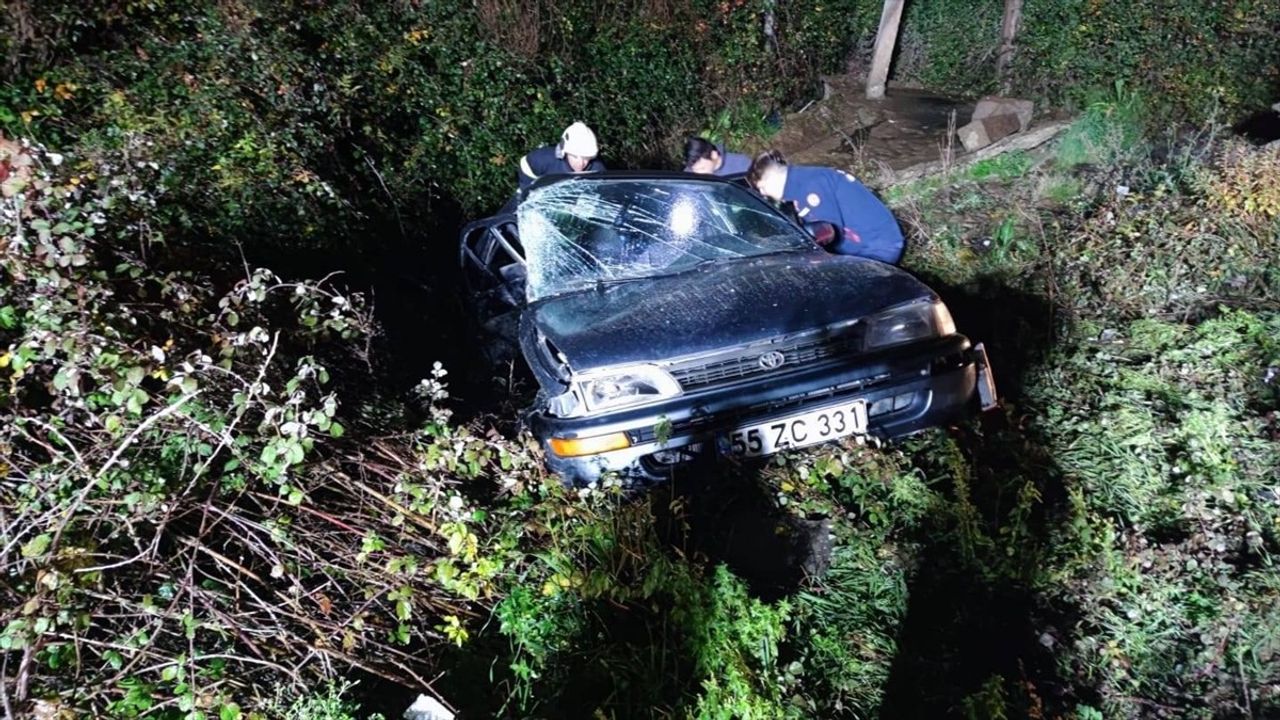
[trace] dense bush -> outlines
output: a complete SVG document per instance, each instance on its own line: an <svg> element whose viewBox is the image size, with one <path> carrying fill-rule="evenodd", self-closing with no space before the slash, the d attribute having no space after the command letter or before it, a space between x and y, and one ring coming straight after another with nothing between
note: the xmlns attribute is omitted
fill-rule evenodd
<svg viewBox="0 0 1280 720"><path fill-rule="evenodd" d="M991 340L996 361L1010 362L1029 338L1041 346L1014 378L1021 390L1015 409L1024 420L1017 460L982 454L995 438L967 444L967 451L995 465L984 482L979 462L970 489L1020 499L1030 480L1045 524L1023 522L1015 506L981 515L1000 529L975 547L1024 561L992 575L995 587L1020 587L1037 607L1018 662L1045 663L1029 686L1007 668L992 675L995 685L954 690L979 706L1033 717L1067 686L1081 717L1199 717L1276 712L1275 618L1280 606L1273 556L1279 545L1280 509L1273 487L1280 465L1277 438L1280 281L1275 264L1280 225L1265 209L1274 152L1204 134L1153 161L1140 135L1124 125L1141 120L1123 97L1120 103L1096 104L1036 171L1030 163L1005 163L1018 170L1006 178L984 166L964 175L899 191L895 204L919 231L913 263L918 270L987 301L973 321L998 332ZM1046 312L1025 319L993 305L1008 293L1053 300ZM945 573L961 572L966 564L948 561ZM1008 546L1006 530L1022 539Z"/></svg>
<svg viewBox="0 0 1280 720"><path fill-rule="evenodd" d="M839 57L840 38L824 18L844 16L817 3L786 4L773 23L774 48L764 34L762 16L773 3L696 0L636 0L601 11L596 3L486 0L462 6L450 3L118 3L101 6L59 2L14 5L8 20L26 30L7 39L11 81L0 92L0 129L64 147L71 142L117 149L123 137L145 136L168 167L158 180L170 199L157 208L157 231L175 230L185 241L195 238L288 246L387 243L397 235L416 243L426 231L453 227L462 211L473 214L492 209L513 190L517 160L532 147L551 143L572 119L584 119L598 131L606 160L622 167L672 163L685 132L760 126L765 112L813 88L814 73ZM727 124L708 123L721 114L731 119Z"/></svg>
<svg viewBox="0 0 1280 720"><path fill-rule="evenodd" d="M1268 107L1280 93L1280 57L1273 41L1280 24L1280 5L1264 0L1238 0L1210 3L1193 0L1156 0L1128 3L1102 3L1083 0L1029 0L1026 4L1014 68L1019 86L1053 100L1068 100L1080 105L1088 99L1088 92L1118 82L1143 90L1156 103L1154 120L1160 123L1202 122L1211 118L1230 119Z"/></svg>
<svg viewBox="0 0 1280 720"><path fill-rule="evenodd" d="M1157 124L1198 124L1211 118L1234 120L1245 114L1263 110L1280 96L1280 56L1273 41L1280 24L1280 5L1262 0L1205 3L1198 0L1140 0L1133 2L1097 2L1093 0L1025 0L1011 68L1011 91L1052 103L1082 108L1118 83L1141 91L1153 100L1151 120ZM919 0L907 3L892 77L960 95L974 95L997 91L996 62L1000 36L1003 3L993 0L977 3L960 0ZM873 20L860 35L865 41L857 47L864 61L869 49L864 37L875 30Z"/></svg>
<svg viewBox="0 0 1280 720"><path fill-rule="evenodd" d="M301 688L339 663L353 663L376 675L413 681L424 673L425 660L401 648L445 633L486 579L460 550L467 519L450 504L445 484L426 490L397 476L399 464L459 478L516 462L508 451L451 427L422 431L367 460L342 451L343 426L329 368L368 361L362 339L372 326L361 299L324 284L283 282L267 269L248 272L223 292L206 273L155 270L146 255L157 168L144 144L133 145L129 160L75 158L5 141L0 148L3 199L0 203L0 380L0 448L0 522L3 612L0 618L6 706L76 707L95 716L237 717L278 682ZM436 560L434 591L414 581L427 567L426 555ZM415 512L417 534L403 529L407 512ZM273 678L264 688L249 690L259 677ZM372 407L356 422L374 422Z"/></svg>

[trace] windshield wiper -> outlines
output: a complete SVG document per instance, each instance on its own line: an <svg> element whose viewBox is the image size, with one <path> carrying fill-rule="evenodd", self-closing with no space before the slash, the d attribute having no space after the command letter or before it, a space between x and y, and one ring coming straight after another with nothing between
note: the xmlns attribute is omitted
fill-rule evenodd
<svg viewBox="0 0 1280 720"><path fill-rule="evenodd" d="M642 275L640 276L630 276L603 278L596 278L592 283L597 292L608 286L628 283L637 281L653 279L660 276L650 275Z"/></svg>

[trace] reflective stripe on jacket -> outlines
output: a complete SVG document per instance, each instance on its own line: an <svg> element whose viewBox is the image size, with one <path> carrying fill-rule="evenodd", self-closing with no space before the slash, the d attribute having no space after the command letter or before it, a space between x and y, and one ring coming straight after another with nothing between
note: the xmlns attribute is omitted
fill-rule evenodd
<svg viewBox="0 0 1280 720"><path fill-rule="evenodd" d="M518 179L520 188L527 187L537 179L545 175L568 174L574 174L573 170L566 159L557 156L557 149L555 145L541 147L534 150L522 157L519 164ZM604 165L598 158L593 158L583 172L598 172L606 169Z"/></svg>

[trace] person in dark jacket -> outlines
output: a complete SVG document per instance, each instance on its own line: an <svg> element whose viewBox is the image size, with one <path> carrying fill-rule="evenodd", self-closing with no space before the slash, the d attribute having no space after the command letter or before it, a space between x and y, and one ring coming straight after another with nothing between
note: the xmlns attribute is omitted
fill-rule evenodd
<svg viewBox="0 0 1280 720"><path fill-rule="evenodd" d="M518 173L519 187L524 189L543 175L588 173L606 170L604 165L598 158L598 146L596 136L588 126L581 122L575 122L563 131L559 144L541 147L528 153L520 160Z"/></svg>
<svg viewBox="0 0 1280 720"><path fill-rule="evenodd" d="M716 144L702 137L691 137L686 142L684 149L685 172L700 174L709 174L722 177L744 175L749 169L753 160L745 154L726 152L724 144Z"/></svg>
<svg viewBox="0 0 1280 720"><path fill-rule="evenodd" d="M763 195L775 201L788 201L795 204L798 217L812 229L816 241L832 253L866 257L892 264L898 263L903 253L904 238L893 214L868 188L846 172L824 167L789 165L778 151L769 151L757 156L747 175L748 183Z"/></svg>

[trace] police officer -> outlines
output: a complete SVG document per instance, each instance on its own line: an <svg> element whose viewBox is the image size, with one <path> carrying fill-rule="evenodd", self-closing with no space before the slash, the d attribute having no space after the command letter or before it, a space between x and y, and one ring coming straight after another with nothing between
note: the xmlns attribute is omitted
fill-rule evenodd
<svg viewBox="0 0 1280 720"><path fill-rule="evenodd" d="M727 152L723 144L716 144L702 137L692 137L687 140L684 148L685 172L700 174L709 174L722 177L744 175L750 168L753 159L744 154Z"/></svg>
<svg viewBox="0 0 1280 720"><path fill-rule="evenodd" d="M518 176L520 188L525 188L544 175L586 173L604 171L606 166L597 158L598 148L596 136L588 126L579 121L572 124L562 133L561 140L557 145L540 147L528 153L520 160Z"/></svg>
<svg viewBox="0 0 1280 720"><path fill-rule="evenodd" d="M848 173L830 168L807 166L789 166L780 152L770 150L755 158L747 175L747 181L763 195L775 201L789 201L795 203L798 217L809 227L817 223L829 223L831 228L816 227L815 239L829 251L838 254L855 255L895 264L901 259L904 245L903 235L891 211L867 188Z"/></svg>

